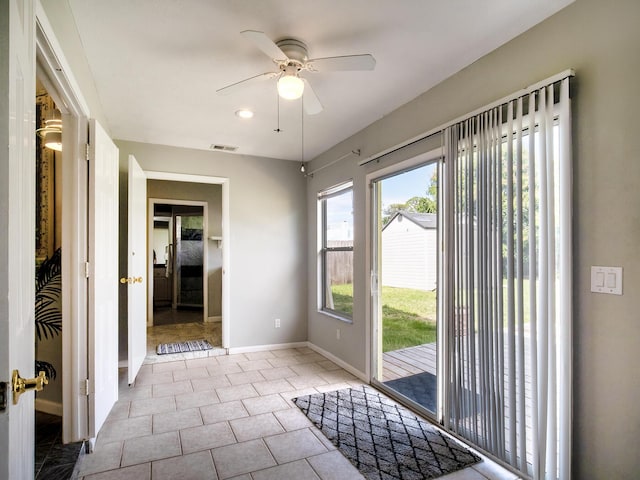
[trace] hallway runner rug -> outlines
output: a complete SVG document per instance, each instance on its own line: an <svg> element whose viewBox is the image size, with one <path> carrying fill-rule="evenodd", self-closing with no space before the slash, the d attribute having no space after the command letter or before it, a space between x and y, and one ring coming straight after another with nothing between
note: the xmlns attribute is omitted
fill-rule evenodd
<svg viewBox="0 0 640 480"><path fill-rule="evenodd" d="M181 342L163 343L158 345L156 351L158 355L206 350L209 350L213 348L211 344L203 339L201 340L193 340Z"/></svg>
<svg viewBox="0 0 640 480"><path fill-rule="evenodd" d="M409 480L438 477L480 462L480 458L455 440L376 390L367 386L297 397L292 400L302 411L351 462L368 480L388 479Z"/></svg>

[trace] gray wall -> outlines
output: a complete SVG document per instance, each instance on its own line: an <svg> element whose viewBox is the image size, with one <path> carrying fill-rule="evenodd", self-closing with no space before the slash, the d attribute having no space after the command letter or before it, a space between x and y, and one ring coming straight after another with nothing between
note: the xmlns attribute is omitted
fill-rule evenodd
<svg viewBox="0 0 640 480"><path fill-rule="evenodd" d="M229 178L230 203L230 245L222 246L230 251L230 297L231 347L237 347L305 341L307 337L306 310L306 284L307 280L306 251L306 221L305 180L299 171L299 163L287 161L139 143L120 140L116 142L120 150L121 170L124 158L133 153L143 170L172 172ZM281 318L281 328L274 328L275 318Z"/></svg>
<svg viewBox="0 0 640 480"><path fill-rule="evenodd" d="M147 180L147 198L153 198L179 200L190 200L207 202L207 230L204 234L204 245L208 251L208 264L207 268L208 286L208 317L221 316L222 265L222 249L217 247L217 243L206 239L211 236L222 236L222 185L169 181Z"/></svg>
<svg viewBox="0 0 640 480"><path fill-rule="evenodd" d="M640 74L640 2L633 0L606 2L598 0L578 0L570 6L314 160L311 170L329 162L354 148L361 148L364 158L568 68L577 70L573 84L574 210L574 360L573 479L636 478L640 469L640 457L635 446L640 434L640 378L636 366L640 343L640 305L636 293L640 286L640 261L638 254L640 235L640 145L637 141L638 81ZM357 158L350 157L314 175L307 195L309 223L309 340L333 353L360 369L365 369L365 308L364 287L366 280L364 243L365 173L381 166L357 167ZM342 341L335 341L337 322L317 313L315 307L316 269L315 243L316 221L315 194L319 189L353 177L355 186L355 240L356 264L354 325L341 324ZM590 293L590 265L622 266L624 270L624 296Z"/></svg>

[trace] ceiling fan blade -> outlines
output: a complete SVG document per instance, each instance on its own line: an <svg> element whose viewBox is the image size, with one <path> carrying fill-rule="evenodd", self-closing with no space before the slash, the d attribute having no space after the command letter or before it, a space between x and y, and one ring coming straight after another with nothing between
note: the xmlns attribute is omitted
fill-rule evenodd
<svg viewBox="0 0 640 480"><path fill-rule="evenodd" d="M375 58L369 54L364 54L360 55L354 55L331 57L312 59L306 63L307 69L311 71L347 71L368 70L372 70L375 68L376 62Z"/></svg>
<svg viewBox="0 0 640 480"><path fill-rule="evenodd" d="M274 60L279 60L283 61L287 59L287 57L281 49L265 34L263 32L250 30L245 30L240 33L247 39L253 42L261 51Z"/></svg>
<svg viewBox="0 0 640 480"><path fill-rule="evenodd" d="M240 81L226 86L216 90L216 93L220 95L225 95L233 93L247 86L258 82L262 80L266 80L277 77L280 74L276 72L266 72Z"/></svg>
<svg viewBox="0 0 640 480"><path fill-rule="evenodd" d="M314 91L309 83L306 79L302 78L305 85L303 96L303 107L305 111L308 115L314 115L320 113L323 109L323 107Z"/></svg>

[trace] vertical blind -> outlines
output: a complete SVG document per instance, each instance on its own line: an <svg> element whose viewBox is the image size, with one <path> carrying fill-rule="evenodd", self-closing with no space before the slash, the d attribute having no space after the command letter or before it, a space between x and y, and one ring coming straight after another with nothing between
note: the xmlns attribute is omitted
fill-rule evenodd
<svg viewBox="0 0 640 480"><path fill-rule="evenodd" d="M570 478L571 412L571 289L571 154L569 77L527 92L519 97L449 126L444 131L445 176L443 188L444 204L443 233L444 259L445 377L443 421L448 428L522 472L535 478Z"/></svg>

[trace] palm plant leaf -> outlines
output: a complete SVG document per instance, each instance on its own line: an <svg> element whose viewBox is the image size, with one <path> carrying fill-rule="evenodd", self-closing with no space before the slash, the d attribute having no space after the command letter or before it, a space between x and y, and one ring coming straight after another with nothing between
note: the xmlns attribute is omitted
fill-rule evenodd
<svg viewBox="0 0 640 480"><path fill-rule="evenodd" d="M51 257L44 260L37 269L36 276L36 294L43 288L50 283L52 278L61 276L61 250L59 247Z"/></svg>
<svg viewBox="0 0 640 480"><path fill-rule="evenodd" d="M46 259L39 267L36 276L35 312L35 323L38 340L52 338L59 334L62 330L62 316L60 303L61 295L61 249L58 249L51 258Z"/></svg>

